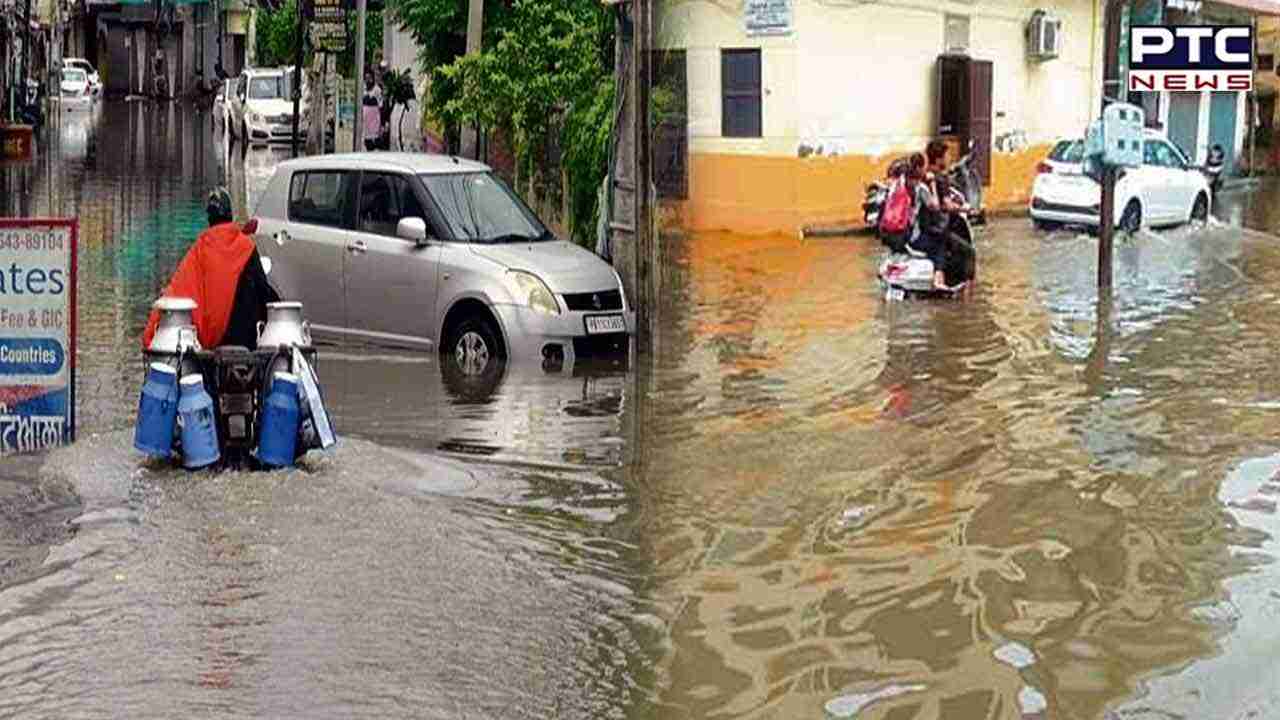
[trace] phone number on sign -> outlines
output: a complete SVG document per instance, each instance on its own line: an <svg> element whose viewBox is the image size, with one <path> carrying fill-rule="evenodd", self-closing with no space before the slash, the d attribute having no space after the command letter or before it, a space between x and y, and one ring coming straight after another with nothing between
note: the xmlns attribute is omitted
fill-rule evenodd
<svg viewBox="0 0 1280 720"><path fill-rule="evenodd" d="M66 314L64 310L52 309L29 310L13 312L4 308L0 308L0 328L13 329L62 329L66 321Z"/></svg>
<svg viewBox="0 0 1280 720"><path fill-rule="evenodd" d="M66 238L64 232L48 231L18 230L0 231L0 251L7 250L36 251L61 251L66 247L65 242Z"/></svg>

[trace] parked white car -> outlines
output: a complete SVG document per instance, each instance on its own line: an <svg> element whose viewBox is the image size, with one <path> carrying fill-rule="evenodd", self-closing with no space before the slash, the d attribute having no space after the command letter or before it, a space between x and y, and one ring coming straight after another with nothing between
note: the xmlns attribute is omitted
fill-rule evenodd
<svg viewBox="0 0 1280 720"><path fill-rule="evenodd" d="M230 80L220 84L213 100L212 113L214 128L215 132L225 138L230 132L229 122L230 114L230 108L227 95L228 89L234 85L234 81Z"/></svg>
<svg viewBox="0 0 1280 720"><path fill-rule="evenodd" d="M60 99L64 108L69 109L75 107L90 107L94 99L92 88L89 82L88 74L84 71L79 69L70 68L62 70L60 82Z"/></svg>
<svg viewBox="0 0 1280 720"><path fill-rule="evenodd" d="M1161 133L1150 129L1144 132L1144 166L1122 170L1116 183L1115 226L1131 233L1142 227L1161 227L1208 219L1212 194L1202 169L1189 162L1183 153ZM1030 214L1037 229L1049 229L1061 225L1099 226L1101 185L1083 173L1084 143L1082 137L1060 141L1046 159L1040 163L1032 191Z"/></svg>
<svg viewBox="0 0 1280 720"><path fill-rule="evenodd" d="M230 98L228 122L232 137L248 144L289 143L293 138L293 108L289 80L285 69L246 69L235 81L235 89ZM300 112L298 133L301 140L306 136L306 115Z"/></svg>
<svg viewBox="0 0 1280 720"><path fill-rule="evenodd" d="M87 75L92 94L96 97L101 95L102 89L101 79L98 72L88 60L81 58L64 58L63 63L63 69L76 69L84 71Z"/></svg>

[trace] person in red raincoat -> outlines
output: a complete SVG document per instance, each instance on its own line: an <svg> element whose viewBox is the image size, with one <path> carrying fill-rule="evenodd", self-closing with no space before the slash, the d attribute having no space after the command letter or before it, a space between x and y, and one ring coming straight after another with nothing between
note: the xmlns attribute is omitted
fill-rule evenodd
<svg viewBox="0 0 1280 720"><path fill-rule="evenodd" d="M257 323L266 320L266 304L280 301L279 295L268 281L255 245L233 220L231 195L224 187L217 187L210 193L207 206L209 228L202 232L179 265L161 296L190 298L198 304L194 314L200 346L207 349L232 345L257 349ZM143 336L143 348L149 347L158 327L160 312L153 308Z"/></svg>

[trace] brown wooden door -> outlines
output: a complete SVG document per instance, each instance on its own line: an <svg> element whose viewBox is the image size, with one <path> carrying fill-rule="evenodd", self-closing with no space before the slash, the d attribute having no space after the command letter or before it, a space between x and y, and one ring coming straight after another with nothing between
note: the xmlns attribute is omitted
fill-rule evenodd
<svg viewBox="0 0 1280 720"><path fill-rule="evenodd" d="M992 62L984 60L970 60L968 64L968 106L967 139L973 142L973 167L981 178L984 186L989 186L991 182L991 171L993 68Z"/></svg>

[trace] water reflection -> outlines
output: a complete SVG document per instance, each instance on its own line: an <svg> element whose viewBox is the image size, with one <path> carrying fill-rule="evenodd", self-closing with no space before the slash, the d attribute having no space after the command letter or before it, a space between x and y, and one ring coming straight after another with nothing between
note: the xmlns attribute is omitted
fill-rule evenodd
<svg viewBox="0 0 1280 720"><path fill-rule="evenodd" d="M1190 608L1214 596L1225 572L1227 521L1211 493L1223 469L1245 447L1268 438L1259 409L1224 412L1212 398L1240 400L1278 378L1267 348L1278 321L1254 312L1245 290L1273 283L1280 261L1269 242L1232 228L1154 234L1117 249L1117 288L1110 305L1099 308L1092 286L1096 248L1086 240L1055 236L1037 246L1012 224L997 224L980 243L987 285L967 304L894 304L864 315L876 250L859 246L703 237L688 240L676 260L688 281L670 297L664 347L691 348L662 358L655 383L636 396L657 406L645 448L652 520L644 529L671 630L671 648L662 654L663 702L673 716L819 716L828 700L898 685L912 690L878 698L875 717L1008 717L1046 702L1051 717L1098 717L1143 678L1213 652L1214 632L1192 618ZM726 415L750 418L715 436L685 430L690 412L724 428ZM998 655L1012 647L1028 650L1032 662L1016 668ZM714 347L723 371L711 375L702 356ZM803 362L814 345L825 349L822 363ZM827 283L810 282L822 267Z"/></svg>
<svg viewBox="0 0 1280 720"><path fill-rule="evenodd" d="M626 370L613 363L591 363L549 372L536 363L496 361L479 374L466 374L451 356L389 354L345 348L325 349L317 369L334 417L341 419L340 432L359 435L389 445L469 457L484 457L491 461L546 466L615 467L621 464L620 422L625 408Z"/></svg>

